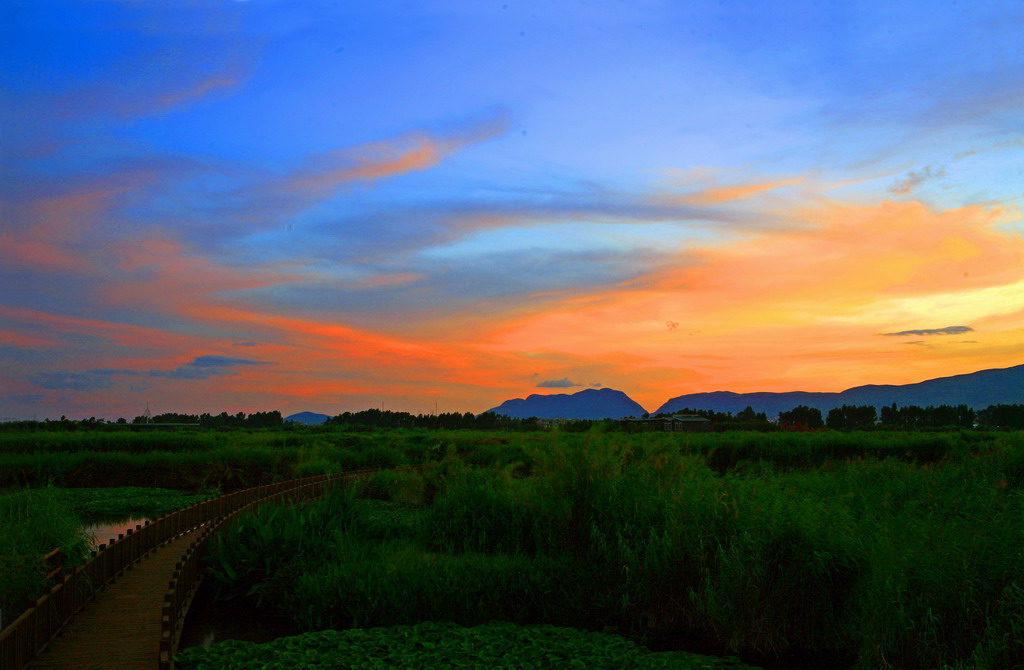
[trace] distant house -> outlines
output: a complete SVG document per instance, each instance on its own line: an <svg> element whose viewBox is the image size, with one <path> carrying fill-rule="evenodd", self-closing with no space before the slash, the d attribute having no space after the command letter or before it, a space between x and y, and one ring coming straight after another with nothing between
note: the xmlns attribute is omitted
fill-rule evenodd
<svg viewBox="0 0 1024 670"><path fill-rule="evenodd" d="M623 419L619 424L628 432L709 432L711 428L711 421L698 415L676 414L674 415L643 419L637 418L631 418Z"/></svg>

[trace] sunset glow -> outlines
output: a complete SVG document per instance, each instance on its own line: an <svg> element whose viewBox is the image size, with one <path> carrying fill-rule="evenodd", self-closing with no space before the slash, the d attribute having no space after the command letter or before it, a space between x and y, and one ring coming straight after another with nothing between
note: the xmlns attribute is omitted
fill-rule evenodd
<svg viewBox="0 0 1024 670"><path fill-rule="evenodd" d="M861 384L900 384L1024 363L1024 51L1020 50L1021 3L595 3L551 2L325 3L302 0L151 2L65 0L8 7L0 52L3 142L0 214L0 414L2 418L135 416L142 412L311 411L333 414L380 406L403 411L482 411L512 397L606 387L622 390L650 410L676 395L705 391L838 391Z"/></svg>

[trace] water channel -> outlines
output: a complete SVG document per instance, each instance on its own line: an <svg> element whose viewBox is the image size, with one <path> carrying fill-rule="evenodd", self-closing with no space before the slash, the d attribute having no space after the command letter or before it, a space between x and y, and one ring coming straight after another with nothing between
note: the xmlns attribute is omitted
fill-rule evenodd
<svg viewBox="0 0 1024 670"><path fill-rule="evenodd" d="M93 535L94 539L91 546L95 548L102 544L108 544L117 539L119 535L127 534L128 530L134 530L139 525L143 525L150 519L143 517L111 517L107 518L95 517L82 527L86 533Z"/></svg>

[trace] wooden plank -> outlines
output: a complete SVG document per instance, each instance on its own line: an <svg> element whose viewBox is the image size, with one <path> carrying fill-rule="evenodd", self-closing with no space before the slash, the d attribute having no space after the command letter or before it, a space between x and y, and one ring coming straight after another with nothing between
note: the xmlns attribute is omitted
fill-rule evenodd
<svg viewBox="0 0 1024 670"><path fill-rule="evenodd" d="M152 670L158 666L160 646L162 607L169 576L194 537L203 532L198 529L176 539L153 553L150 558L137 564L135 568L108 586L99 598L85 607L51 644L29 667L38 670L95 670L116 668L120 670Z"/></svg>

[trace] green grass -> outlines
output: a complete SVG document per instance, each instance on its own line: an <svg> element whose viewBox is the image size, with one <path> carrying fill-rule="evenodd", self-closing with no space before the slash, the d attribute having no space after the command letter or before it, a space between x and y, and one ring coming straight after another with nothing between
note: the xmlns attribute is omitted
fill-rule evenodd
<svg viewBox="0 0 1024 670"><path fill-rule="evenodd" d="M386 668L424 669L463 668L484 668L614 670L651 670L662 668L680 670L758 670L733 658L717 658L679 652L652 652L618 636L550 626L518 626L506 623L494 623L466 628L450 623L427 622L416 625L339 631L325 630L259 644L229 640L206 648L188 648L175 657L176 667L185 670L262 668L266 670L331 667L356 670Z"/></svg>

